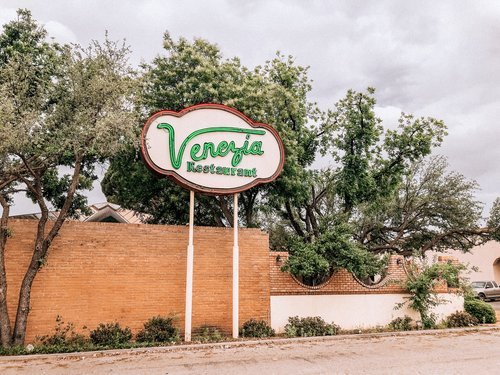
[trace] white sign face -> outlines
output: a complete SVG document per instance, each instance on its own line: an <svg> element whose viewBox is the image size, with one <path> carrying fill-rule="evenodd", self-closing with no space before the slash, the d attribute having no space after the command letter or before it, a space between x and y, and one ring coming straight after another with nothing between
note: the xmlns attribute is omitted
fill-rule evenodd
<svg viewBox="0 0 500 375"><path fill-rule="evenodd" d="M146 164L157 173L173 177L180 184L192 190L215 194L228 194L243 191L256 185L274 180L282 170L284 161L284 148L282 142L274 128L266 124L255 123L236 110L222 105L214 104L202 104L187 108L180 112L166 111L159 112L150 117L143 129L142 138L142 151Z"/></svg>

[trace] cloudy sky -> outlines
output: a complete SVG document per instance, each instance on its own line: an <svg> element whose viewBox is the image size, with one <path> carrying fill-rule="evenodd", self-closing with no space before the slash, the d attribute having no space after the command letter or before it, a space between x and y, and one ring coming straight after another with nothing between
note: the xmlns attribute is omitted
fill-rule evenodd
<svg viewBox="0 0 500 375"><path fill-rule="evenodd" d="M361 90L370 85L377 88L378 114L392 126L401 111L443 119L449 128L449 135L439 153L449 157L450 167L477 181L482 186L477 196L488 207L500 191L500 102L500 0L401 1L350 1L220 0L200 1L132 0L110 1L84 0L18 1L0 0L0 25L13 19L17 8L25 6L58 42L74 42L85 45L92 39L102 40L106 29L112 39L125 39L132 49L131 62L136 65L162 53L162 36L167 29L173 37L201 37L218 44L226 57L239 56L244 64L251 67L260 64L273 57L277 51L294 56L299 64L310 66L310 77L314 80L311 98L324 108L331 107L350 88ZM91 204L105 199L99 191L90 194ZM20 201L13 210L13 214L27 210Z"/></svg>

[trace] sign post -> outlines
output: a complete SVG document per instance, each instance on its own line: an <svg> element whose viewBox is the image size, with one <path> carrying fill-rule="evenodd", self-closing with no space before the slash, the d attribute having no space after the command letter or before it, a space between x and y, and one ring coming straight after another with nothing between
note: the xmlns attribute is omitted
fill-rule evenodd
<svg viewBox="0 0 500 375"><path fill-rule="evenodd" d="M194 250L194 240L193 242L194 234L194 191L190 190L190 195L189 218L189 234L187 252L186 288L185 313L185 342L191 342L192 322L192 301L193 279Z"/></svg>
<svg viewBox="0 0 500 375"><path fill-rule="evenodd" d="M238 195L236 192L234 195L234 199L233 206L234 204L233 222L233 236L234 234L233 243L233 282L232 305L233 306L232 313L232 328L233 338L238 338L239 330L239 257L238 234Z"/></svg>
<svg viewBox="0 0 500 375"><path fill-rule="evenodd" d="M207 103L189 107L179 112L165 110L156 113L147 120L142 132L142 157L147 166L156 173L170 177L190 191L189 239L187 249L185 323L185 341L191 341L192 321L193 270L194 249L193 240L194 206L194 192L215 195L234 194L232 312L232 329L233 337L237 338L239 329L239 257L238 234L238 193L260 184L270 182L277 178L283 169L284 161L284 146L276 130L270 125L254 122L237 110L223 105Z"/></svg>

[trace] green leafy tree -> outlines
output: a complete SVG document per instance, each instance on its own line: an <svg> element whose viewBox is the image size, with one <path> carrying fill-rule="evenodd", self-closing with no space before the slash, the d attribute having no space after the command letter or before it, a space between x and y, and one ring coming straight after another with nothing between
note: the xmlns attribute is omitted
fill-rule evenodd
<svg viewBox="0 0 500 375"><path fill-rule="evenodd" d="M308 241L304 242L302 238L297 238L289 244L288 249L292 255L284 265L283 270L288 271L295 275L300 277L302 281L309 285L315 285L320 284L328 278L331 273L343 268L353 273L362 278L377 274L383 266L384 262L360 246L354 241L352 241L352 229L344 222L338 222L327 228L321 229L320 234L314 241Z"/></svg>
<svg viewBox="0 0 500 375"><path fill-rule="evenodd" d="M418 312L420 316L422 324L424 328L434 328L436 321L436 317L432 312L432 308L447 302L438 296L436 292L436 287L439 282L446 282L449 287L460 287L463 282L460 277L460 273L466 268L462 265L436 263L431 265L424 263L417 263L413 262L408 268L408 277L404 285L410 295L405 302L398 304L395 308L400 308L407 304L412 309Z"/></svg>
<svg viewBox="0 0 500 375"><path fill-rule="evenodd" d="M349 266L343 266L362 278L380 272L383 265L379 257L370 257L365 253L376 254L395 253L410 256L415 253L424 254L428 251L443 251L450 248L465 251L496 237L499 226L498 218L499 204L494 205L487 225L481 226L482 204L475 199L476 183L455 172L449 172L445 157L431 156L432 149L440 145L447 131L442 121L431 118L418 118L402 112L397 130L384 130L382 123L374 114L375 99L373 88L365 93L348 92L329 113L319 129L321 152L332 157L334 165L320 172L311 172L309 195L303 202L290 196L281 211L282 224L294 229L290 235L306 240L303 248L291 247L291 255L285 268L314 280L323 278L337 266L343 263L339 258L346 259ZM343 233L344 243L328 239L333 231ZM347 258L346 249L349 254L357 254L356 260Z"/></svg>
<svg viewBox="0 0 500 375"><path fill-rule="evenodd" d="M92 182L96 177L94 171L95 166L120 151L130 143L137 126L136 114L131 110L134 90L134 78L126 63L127 48L107 40L102 44L94 42L87 48L63 46L45 41L46 31L33 20L29 11L19 10L17 19L5 25L0 38L0 161L0 202L3 208L2 217L2 239L0 243L0 278L1 290L0 299L1 341L4 346L23 344L29 312L31 287L38 272L46 261L51 244L66 219L71 216L77 216L85 211L86 200L80 191L91 188ZM7 285L5 271L5 247L9 233L8 226L9 206L13 193L24 192L39 206L41 213L31 258L21 285L15 321L12 327L7 312ZM52 226L47 227L49 216L49 204L60 211Z"/></svg>
<svg viewBox="0 0 500 375"><path fill-rule="evenodd" d="M491 233L492 238L497 241L500 241L500 198L496 198L494 202L490 211L490 214L487 223L487 229L489 229Z"/></svg>
<svg viewBox="0 0 500 375"><path fill-rule="evenodd" d="M395 129L386 129L375 113L375 90L369 87L364 93L351 90L329 110L322 111L307 98L311 85L306 68L296 65L293 58L280 55L255 69L247 69L237 58L225 59L217 46L201 39L174 41L167 32L164 39L165 56L160 56L144 68L139 106L144 118L161 109L177 110L202 102L216 102L235 107L256 121L267 123L276 128L284 142L286 157L283 173L272 183L254 188L240 194L240 211L242 222L248 226L259 226L270 231L272 249L291 251L285 269L316 282L342 266L362 277L379 272L383 265L378 254L392 252L406 255L451 247L466 250L491 238L499 226L492 215L488 226L480 227L480 203L474 199L476 184L455 173L449 173L444 158L428 159L433 149L441 145L447 129L441 120L402 113ZM187 192L168 180L157 177L146 169L138 156L137 150L131 149L112 160L102 185L109 200L150 215L150 222L181 224L187 222L187 205L178 203L187 201ZM198 196L196 210L197 225L232 225L232 200L225 197ZM332 166L319 170L312 169L312 165L319 153L333 161Z"/></svg>
<svg viewBox="0 0 500 375"><path fill-rule="evenodd" d="M406 169L412 161L419 160L430 153L432 146L439 145L445 133L445 128L443 122L430 118L413 119L411 115L401 114L399 129L383 132L380 119L375 116L374 109L375 104L374 89L369 88L366 93L359 93L349 90L344 98L335 104L335 109L322 116L320 124L315 134L316 140L321 146L319 150L325 156L330 156L336 164L325 170L310 173L310 178L302 180L304 185L302 196L292 195L284 205L283 215L291 224L295 231L302 237L312 238L318 235L321 220L327 216L343 215L347 220L356 215L360 205L382 198L391 196L399 184Z"/></svg>
<svg viewBox="0 0 500 375"><path fill-rule="evenodd" d="M292 236L297 236L305 243L304 248L316 248L315 254L329 263L328 273L337 267L348 265L348 269L363 278L369 274L373 275L382 265L371 253L375 253L366 238L371 239L370 230L365 236L360 227L369 216L376 217L384 213L388 202L396 196L410 166L414 163L421 160L431 152L432 147L439 145L445 133L445 126L441 121L430 118L418 118L405 114L401 115L398 129L384 131L381 120L376 117L374 110L376 102L373 89L369 88L364 94L349 90L344 98L338 101L334 108L325 114L317 130L317 139L321 153L332 158L335 164L327 169L309 172L310 178L302 182L306 187L302 196L292 195L287 196L283 205L277 208L283 223L293 229ZM287 265L307 263L307 259L302 258L303 251L296 251L293 247ZM314 267L308 267L308 277L325 278L325 269L317 269L314 277ZM334 238L343 238L343 241L332 241L332 233Z"/></svg>
<svg viewBox="0 0 500 375"><path fill-rule="evenodd" d="M314 107L306 102L306 95L310 88L306 68L295 65L294 60L280 55L263 65L251 70L243 66L237 58L224 59L217 46L201 39L190 42L182 38L175 42L166 32L164 42L166 55L155 58L151 65L144 66L139 106L144 119L152 113L162 109L179 110L188 106L204 102L222 103L237 108L255 121L269 123L279 131L284 141L287 161L282 176L273 184L253 188L240 194L239 198L241 218L247 226L259 226L261 209L268 201L288 192L296 194L298 190L303 189L301 181L309 177L305 169L314 159L316 143L313 132L307 125L308 118L314 116ZM159 178L146 169L138 156L138 150L131 149L124 154L112 160L102 184L103 190L109 200L135 210L149 214L151 223L187 223L188 206L178 202L186 202L187 192L169 180ZM233 224L232 199L225 196L198 196L195 217L198 224L228 226ZM136 188L139 182L149 186L145 192Z"/></svg>
<svg viewBox="0 0 500 375"><path fill-rule="evenodd" d="M494 208L488 225L480 226L482 210L482 204L475 199L477 184L456 172L449 172L446 158L435 156L412 164L406 171L404 177L394 195L383 201L363 206L360 217L356 224L358 228L358 241L363 243L371 252L380 253L389 251L409 256L417 252L422 255L429 251L443 251L447 249L454 249L466 252L478 245L492 239L498 225L493 222L496 213Z"/></svg>

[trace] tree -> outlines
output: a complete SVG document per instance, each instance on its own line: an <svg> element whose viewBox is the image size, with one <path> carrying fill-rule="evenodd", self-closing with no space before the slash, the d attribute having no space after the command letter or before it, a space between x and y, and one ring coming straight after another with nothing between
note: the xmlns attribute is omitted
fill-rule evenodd
<svg viewBox="0 0 500 375"><path fill-rule="evenodd" d="M269 230L272 249L287 249L291 254L284 268L313 282L323 279L336 269L343 267L361 277L372 275L383 266L381 254L392 252L405 255L450 247L467 251L473 246L489 239L497 231L498 223L480 229L480 204L474 198L475 183L456 173L448 173L445 160L440 158L425 162L447 133L443 121L402 113L396 129L384 129L382 122L375 114L375 89L369 88L364 92L349 91L332 109L322 111L306 97L311 89L306 68L296 65L292 57L286 58L280 54L274 59L252 70L242 66L238 58L224 59L217 46L201 39L190 42L182 38L175 42L167 32L163 44L168 55L155 58L151 65L145 65L139 106L144 117L160 109L178 110L201 102L216 102L235 107L256 121L268 123L276 128L284 141L286 157L283 173L271 184L254 188L240 195L240 213L244 224ZM167 180L156 177L143 166L135 149L129 151L112 160L103 182L103 189L109 200L151 215L151 222L180 224L187 222L187 205L179 208L178 202L187 201L187 192ZM209 197L199 196L196 209L197 225L229 225L233 222L231 201L224 197ZM330 167L318 171L311 167L319 153L333 161ZM148 185L146 192L136 186Z"/></svg>
<svg viewBox="0 0 500 375"><path fill-rule="evenodd" d="M144 66L139 106L144 118L161 109L179 110L185 107L204 102L222 103L236 108L254 120L271 124L281 133L285 146L287 160L284 171L278 182L265 186L259 186L241 193L239 198L241 219L249 227L260 226L259 218L261 207L266 205L268 196L279 196L274 192L287 193L301 189L301 180L309 177L304 168L313 162L316 144L312 131L307 125L308 119L314 115L314 106L307 103L306 95L310 88L306 68L295 65L293 59L279 55L264 65L251 70L243 66L237 58L224 59L217 46L201 39L190 42L182 38L175 42L167 32L164 39L164 47L167 55L155 58L151 65ZM188 207L177 203L187 201L187 192L169 180L159 178L146 169L138 156L138 150L130 149L125 153L113 159L102 183L103 190L109 200L125 207L149 214L151 223L183 224L187 222ZM232 200L225 196L200 196L197 200L195 219L198 225L230 226L233 222ZM147 191L137 189L138 183L142 186L148 186Z"/></svg>
<svg viewBox="0 0 500 375"><path fill-rule="evenodd" d="M336 105L319 128L321 151L330 155L336 164L322 171L311 171L311 179L307 180L309 195L298 201L294 195L288 195L283 207L276 207L281 217L281 224L289 228L288 239L281 232L280 240L290 250L291 255L283 268L316 284L340 266L363 278L377 273L383 265L380 255L390 253L406 255L451 249L469 251L472 247L492 239L498 231L499 205L495 205L487 226L480 227L482 206L475 198L476 183L455 172L448 172L446 160L441 157L430 157L433 148L439 146L446 133L444 123L432 118L418 118L402 113L398 129L384 131L381 120L374 115L375 98L373 88L364 93L349 92Z"/></svg>
<svg viewBox="0 0 500 375"><path fill-rule="evenodd" d="M309 285L318 285L327 280L331 273L343 268L357 275L362 278L377 274L385 263L383 258L379 259L358 244L352 240L352 229L344 222L340 222L333 226L322 230L319 236L312 241L305 241L297 237L287 245L290 255L282 269L290 272L302 280L302 282Z"/></svg>
<svg viewBox="0 0 500 375"><path fill-rule="evenodd" d="M429 154L433 146L439 145L445 133L445 127L442 122L431 118L417 118L403 113L400 118L398 129L384 131L380 119L374 114L375 98L375 89L369 88L366 93L360 93L349 90L344 98L337 102L334 109L327 112L317 131L318 142L323 155L329 155L336 164L326 169L309 173L311 178L304 181L306 195L299 198L293 195L287 196L283 207L277 207L284 224L294 229L291 236L300 238L306 248L320 246L322 250L314 253L329 264L329 269L310 267L294 269L300 276L316 279L324 278L325 274L340 265L362 278L374 274L382 265L364 241L359 238L359 224L367 214L378 215L384 210L384 205L395 195L410 165ZM307 262L302 256L303 252L292 249L291 254L286 267ZM343 238L343 241L330 241L332 234L334 238ZM348 260L342 262L339 257Z"/></svg>
<svg viewBox="0 0 500 375"><path fill-rule="evenodd" d="M330 111L319 132L322 154L331 156L336 163L334 167L313 176L309 197L302 205L296 208L297 214L288 217L304 217L305 228L309 233L309 237L313 237L318 231L319 219L327 214L343 214L348 219L356 215L360 205L390 196L395 190L404 175L405 170L412 161L419 160L430 153L432 146L439 145L445 132L443 122L430 118L413 120L412 116L401 114L399 130L388 130L381 141L383 130L380 119L375 116L374 109L375 104L374 89L369 88L366 93L359 93L349 90L346 96L335 105L335 110Z"/></svg>
<svg viewBox="0 0 500 375"><path fill-rule="evenodd" d="M28 10L18 10L18 19L5 25L0 38L0 135L0 157L1 163L0 202L3 208L2 217L2 239L0 243L0 279L2 290L0 297L1 341L4 346L23 344L30 307L31 288L37 274L46 261L51 244L66 219L85 212L86 199L80 190L91 188L96 163L102 162L129 145L137 126L136 116L132 108L134 88L134 77L126 62L128 51L126 47L106 40L103 44L94 41L88 48L63 46L45 41L46 33L32 18ZM15 321L12 328L7 312L5 262L5 246L9 235L8 224L9 204L13 193L24 192L39 206L41 211L32 256L21 285ZM49 204L60 211L52 226L48 228Z"/></svg>
<svg viewBox="0 0 500 375"><path fill-rule="evenodd" d="M363 207L362 215L357 223L358 230L357 239L372 252L379 253L390 251L407 256L418 254L423 255L428 251L443 251L449 249L454 249L466 252L476 246L492 239L499 226L490 221L490 225L481 227L482 204L476 200L474 193L477 189L477 183L469 180L457 172L448 172L448 165L444 157L436 156L413 164L408 168L402 181L395 194L375 209L369 204ZM494 216L495 209L491 212Z"/></svg>

